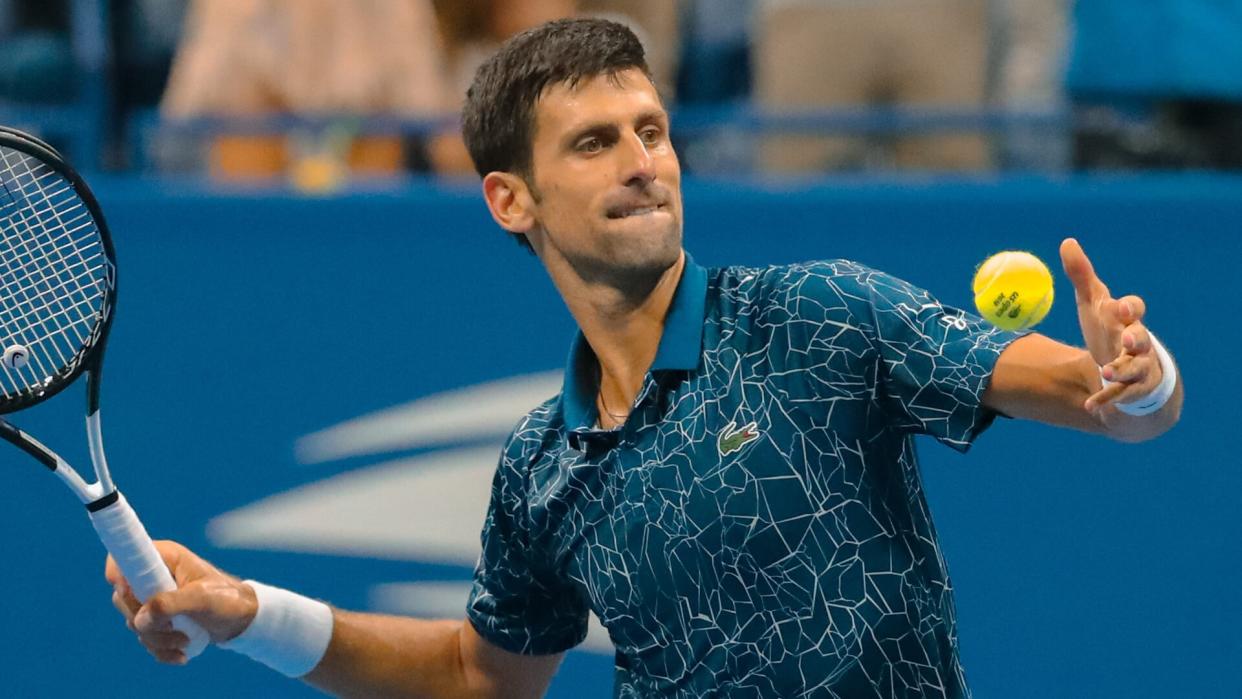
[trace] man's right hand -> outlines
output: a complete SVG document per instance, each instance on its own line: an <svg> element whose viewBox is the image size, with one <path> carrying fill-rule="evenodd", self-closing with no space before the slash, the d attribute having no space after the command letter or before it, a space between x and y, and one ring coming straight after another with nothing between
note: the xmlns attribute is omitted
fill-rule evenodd
<svg viewBox="0 0 1242 699"><path fill-rule="evenodd" d="M137 634L139 640L158 661L173 664L184 664L187 660L183 650L189 641L185 635L173 629L171 620L178 615L187 616L200 625L215 643L231 640L247 628L256 615L258 605L254 590L237 578L221 571L178 543L169 541L156 541L155 546L177 582L177 589L155 595L144 604L138 601L111 556L107 558L105 577L114 588L112 603L125 618L128 627Z"/></svg>

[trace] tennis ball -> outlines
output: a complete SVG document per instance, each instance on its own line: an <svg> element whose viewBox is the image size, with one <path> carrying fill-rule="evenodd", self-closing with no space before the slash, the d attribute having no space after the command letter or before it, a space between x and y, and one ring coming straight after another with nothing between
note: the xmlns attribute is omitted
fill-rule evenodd
<svg viewBox="0 0 1242 699"><path fill-rule="evenodd" d="M1036 256L1024 251L1003 251L990 256L979 266L972 284L976 307L983 317L997 327L1007 330L1022 330L1032 327L1044 319L1052 305L1054 297L1053 277L1047 266Z"/></svg>

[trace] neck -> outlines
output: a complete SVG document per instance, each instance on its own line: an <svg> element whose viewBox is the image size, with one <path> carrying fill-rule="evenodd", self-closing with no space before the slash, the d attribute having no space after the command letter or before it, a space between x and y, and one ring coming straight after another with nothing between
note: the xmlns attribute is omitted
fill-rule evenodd
<svg viewBox="0 0 1242 699"><path fill-rule="evenodd" d="M685 265L684 250L673 265L645 284L636 288L619 289L614 286L584 281L575 275L555 275L553 279L600 365L600 383L597 401L601 426L607 428L621 423L633 404L642 385L643 379L655 358L663 332L665 319Z"/></svg>

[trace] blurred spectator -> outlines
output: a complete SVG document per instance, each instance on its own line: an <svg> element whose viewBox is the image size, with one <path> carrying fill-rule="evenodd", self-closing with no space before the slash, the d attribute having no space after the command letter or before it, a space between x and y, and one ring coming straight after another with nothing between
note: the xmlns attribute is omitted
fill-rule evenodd
<svg viewBox="0 0 1242 699"><path fill-rule="evenodd" d="M748 104L751 97L751 30L756 0L685 0L681 3L682 43L677 80L677 99L680 106L706 108ZM705 175L724 175L753 171L757 140L752 130L728 123L713 127L693 129L680 128L674 129L674 138L684 172Z"/></svg>
<svg viewBox="0 0 1242 699"><path fill-rule="evenodd" d="M1238 0L1148 0L1138 3L1116 0L1086 0L1075 4L1073 15L1075 37L1067 83L1078 113L1074 163L1080 167L1225 168L1242 168L1242 3Z"/></svg>
<svg viewBox="0 0 1242 699"><path fill-rule="evenodd" d="M162 114L176 119L200 116L255 117L286 113L306 115L391 115L414 118L439 116L457 110L477 67L506 37L554 18L583 13L610 15L625 20L647 39L653 71L668 93L672 88L677 48L676 3L665 0L379 0L363 3L328 0L193 0L162 104ZM210 158L213 172L229 177L275 175L300 166L299 145L279 136L236 134L216 137ZM401 143L397 137L353 137L348 156L353 171L390 173L401 167ZM445 132L424 145L433 169L440 172L467 172L471 165L458 135ZM351 140L344 127L311 142L311 147L332 150ZM124 0L131 4L167 0ZM321 158L310 159L319 168Z"/></svg>
<svg viewBox="0 0 1242 699"><path fill-rule="evenodd" d="M1068 27L1067 8L1068 0L993 0L992 42L993 58L993 83L989 91L996 104L1016 113L1055 115L1063 114L1066 108L1064 81ZM1010 126L1002 132L996 148L998 164L1006 169L1063 171L1070 162L1068 134L1058 121L1049 126Z"/></svg>
<svg viewBox="0 0 1242 699"><path fill-rule="evenodd" d="M512 35L550 20L579 15L604 16L627 24L643 42L655 82L665 96L671 96L675 83L678 49L678 3L674 0L436 0L436 6L448 44L449 64L455 93L463 98L477 68L506 39Z"/></svg>
<svg viewBox="0 0 1242 699"><path fill-rule="evenodd" d="M723 103L749 99L751 86L750 55L752 16L756 0L684 0L682 35L685 39L677 82L678 99L684 103Z"/></svg>
<svg viewBox="0 0 1242 699"><path fill-rule="evenodd" d="M181 38L189 0L110 0L111 20L110 24L113 52L113 82L114 98L119 108L117 116L123 119L131 109L151 108L158 104L167 84L170 67Z"/></svg>
<svg viewBox="0 0 1242 699"><path fill-rule="evenodd" d="M254 117L286 113L306 115L391 115L414 118L437 116L455 107L446 79L442 44L430 0L378 0L371 2L341 2L337 0L193 0L162 104L163 115L174 118L205 116ZM226 177L267 176L281 173L300 159L284 137L236 134L217 137L210 156L213 171ZM356 135L340 130L313 142L310 147L348 151L340 154L356 173L393 173L403 168L403 143L399 136ZM437 170L461 170L468 165L458 135L445 133L429 141L431 160ZM317 157L307 162L325 163Z"/></svg>
<svg viewBox="0 0 1242 699"><path fill-rule="evenodd" d="M675 96L680 50L680 29L678 0L580 0L580 14L606 18L623 23L630 27L643 43L646 53L646 58L657 87L665 100L672 100Z"/></svg>
<svg viewBox="0 0 1242 699"><path fill-rule="evenodd" d="M76 92L76 69L69 29L69 6L64 0L0 0L0 99L40 103L65 103L73 100Z"/></svg>
<svg viewBox="0 0 1242 699"><path fill-rule="evenodd" d="M988 0L760 0L754 39L754 89L757 103L772 110L820 107L857 108L885 104L926 108L971 109L985 106L988 57ZM787 172L845 169L890 164L905 168L940 170L978 170L990 164L988 142L979 134L935 133L878 141L869 138L780 136L764 140L763 161L768 170Z"/></svg>
<svg viewBox="0 0 1242 699"><path fill-rule="evenodd" d="M460 105L478 67L494 52L501 42L512 35L550 20L576 15L578 6L577 0L436 0L435 5L447 44L448 69L452 91Z"/></svg>

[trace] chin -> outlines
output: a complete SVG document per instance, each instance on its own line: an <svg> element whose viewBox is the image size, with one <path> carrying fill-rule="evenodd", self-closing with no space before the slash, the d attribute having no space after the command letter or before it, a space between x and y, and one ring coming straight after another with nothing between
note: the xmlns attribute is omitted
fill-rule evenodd
<svg viewBox="0 0 1242 699"><path fill-rule="evenodd" d="M636 238L628 236L623 240L616 260L618 266L638 272L662 272L677 262L680 256L682 237L678 226L670 230L664 228Z"/></svg>
<svg viewBox="0 0 1242 699"><path fill-rule="evenodd" d="M595 229L592 235L595 243L588 249L579 250L577 255L565 249L567 260L584 279L597 281L620 287L644 287L659 277L678 261L681 254L682 233L679 220L675 219L653 223L658 225L618 225L612 221Z"/></svg>

